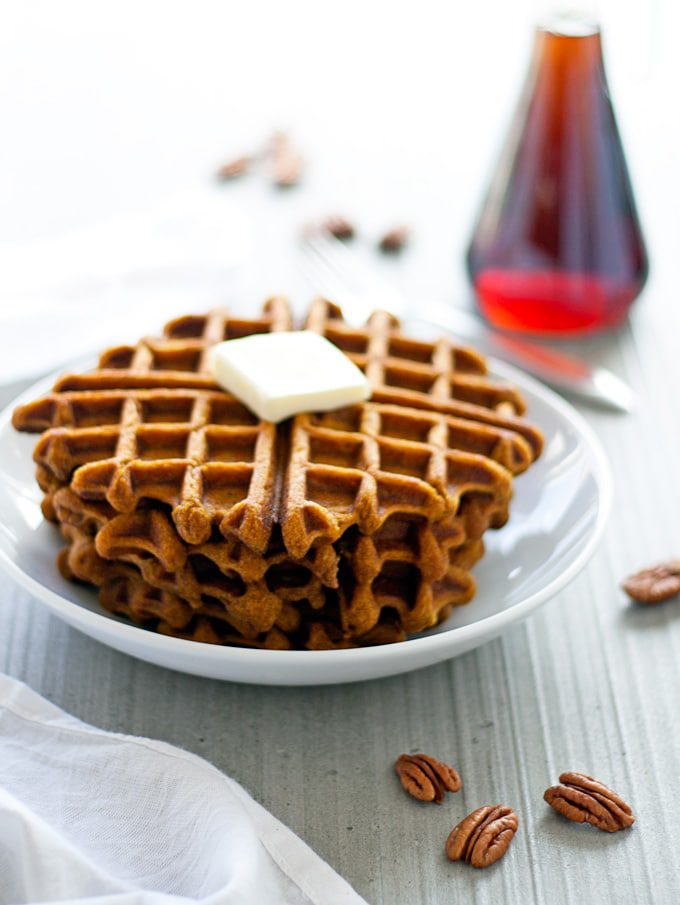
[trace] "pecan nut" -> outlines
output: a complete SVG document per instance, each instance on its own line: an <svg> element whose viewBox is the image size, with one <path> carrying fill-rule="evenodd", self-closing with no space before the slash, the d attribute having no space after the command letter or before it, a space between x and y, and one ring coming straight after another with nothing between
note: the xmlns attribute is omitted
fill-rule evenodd
<svg viewBox="0 0 680 905"><path fill-rule="evenodd" d="M562 815L575 822L588 823L606 832L614 832L631 826L635 820L630 807L616 793L600 782L585 774L573 772L564 772L559 777L560 784L549 788L544 792L544 799L548 804Z"/></svg>
<svg viewBox="0 0 680 905"><path fill-rule="evenodd" d="M217 172L217 178L222 181L228 181L239 177L245 174L251 165L253 159L249 156L242 156L225 162L220 167Z"/></svg>
<svg viewBox="0 0 680 905"><path fill-rule="evenodd" d="M403 788L411 795L419 800L427 802L433 801L439 805L443 802L446 792L458 792L462 786L461 778L455 769L430 756L422 754L409 755L405 754L399 757L395 763L395 770Z"/></svg>
<svg viewBox="0 0 680 905"><path fill-rule="evenodd" d="M270 142L268 154L270 163L271 177L275 185L285 188L297 185L301 179L304 167L304 159L294 146L289 136L284 132L274 132Z"/></svg>
<svg viewBox="0 0 680 905"><path fill-rule="evenodd" d="M410 234L408 227L404 226L397 226L383 235L378 244L380 251L389 254L395 254L401 252L408 242Z"/></svg>
<svg viewBox="0 0 680 905"><path fill-rule="evenodd" d="M445 851L448 858L453 861L462 860L474 867L481 868L489 866L504 856L518 828L518 819L516 813L509 807L501 805L479 807L453 828L445 844Z"/></svg>
<svg viewBox="0 0 680 905"><path fill-rule="evenodd" d="M628 577L622 584L623 590L635 601L644 604L650 604L662 602L680 594L680 560L671 560L642 570Z"/></svg>
<svg viewBox="0 0 680 905"><path fill-rule="evenodd" d="M328 216L322 224L322 230L326 231L336 238L344 241L352 239L355 234L355 228L351 222L341 215L336 215Z"/></svg>

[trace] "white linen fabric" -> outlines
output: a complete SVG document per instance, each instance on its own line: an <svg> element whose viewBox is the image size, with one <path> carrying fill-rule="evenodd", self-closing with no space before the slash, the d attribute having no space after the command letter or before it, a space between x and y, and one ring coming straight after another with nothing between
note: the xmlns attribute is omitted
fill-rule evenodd
<svg viewBox="0 0 680 905"><path fill-rule="evenodd" d="M240 785L197 756L158 741L100 731L67 714L19 682L0 673L0 903L77 902L81 905L150 905L197 902L216 905L367 905L362 898L300 839L251 798Z"/></svg>

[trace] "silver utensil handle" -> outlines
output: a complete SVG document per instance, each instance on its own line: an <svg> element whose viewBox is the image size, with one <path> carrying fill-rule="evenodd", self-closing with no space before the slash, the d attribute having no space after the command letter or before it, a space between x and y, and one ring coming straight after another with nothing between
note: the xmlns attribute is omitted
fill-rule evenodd
<svg viewBox="0 0 680 905"><path fill-rule="evenodd" d="M591 366L586 362L554 348L494 330L473 315L458 308L445 306L440 303L422 306L429 322L466 341L473 342L485 351L518 366L564 393L586 399L620 412L629 412L634 408L635 396L631 388L607 369Z"/></svg>

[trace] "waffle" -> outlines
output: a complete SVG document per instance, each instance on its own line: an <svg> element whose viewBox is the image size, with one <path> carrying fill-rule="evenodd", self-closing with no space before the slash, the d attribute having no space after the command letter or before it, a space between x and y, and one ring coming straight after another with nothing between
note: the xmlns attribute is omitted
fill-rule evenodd
<svg viewBox="0 0 680 905"><path fill-rule="evenodd" d="M179 535L192 545L206 541L215 525L226 538L233 534L258 553L267 549L273 525L279 522L289 554L299 559L315 541L335 541L352 523L369 534L393 513L414 512L432 520L454 511L462 494L504 483L499 463L515 474L524 470L540 450L540 433L508 411L521 412L524 404L515 389L485 376L480 358L445 341L433 345L403 339L389 315L374 314L363 332L344 326L335 307L323 302L314 304L307 323L333 341L365 370L373 386L371 403L318 418L304 414L293 419L288 433L258 420L242 404L216 387L207 372L206 349L220 339L290 328L290 313L282 299L268 301L262 319L233 321L221 312L169 322L163 340L145 340L134 347L117 347L102 354L97 371L63 377L45 399L16 410L14 423L20 430L47 431L36 448L35 460L62 481L86 499L106 499L120 512L133 512L142 502L155 501L171 506ZM410 453L408 468L402 461Z"/></svg>
<svg viewBox="0 0 680 905"><path fill-rule="evenodd" d="M454 519L432 525L393 519L371 538L353 531L336 547L329 545L313 549L304 560L292 562L280 546L259 558L237 541L222 540L190 547L179 538L168 515L158 509L143 509L131 514L116 514L108 504L83 501L67 487L54 493L53 505L58 523L68 540L87 540L100 563L96 578L108 577L109 571L100 572L104 562L131 565L148 586L182 600L193 612L201 612L205 605L218 606L232 627L246 639L254 640L277 626L284 612L302 604L307 612L322 611L330 599L336 600L336 627L343 635L360 638L379 623L384 608L396 614L404 631L418 631L438 618L442 608L469 601L476 590L469 569L483 553L481 536L497 510L486 500L468 500ZM83 570L71 565L71 571L85 581ZM102 587L101 579L90 582Z"/></svg>
<svg viewBox="0 0 680 905"><path fill-rule="evenodd" d="M483 551L481 538L487 527L500 527L508 517L512 477L528 468L541 449L541 434L521 417L525 404L515 388L490 378L479 354L445 340L429 344L404 337L395 318L378 311L361 330L345 324L337 307L319 299L312 307L305 324L341 348L367 374L373 390L370 401L334 412L299 415L279 427L257 419L244 405L213 383L207 368L207 351L215 342L256 333L290 329L293 321L284 299L270 299L259 318L235 319L221 311L171 320L161 338L106 350L91 373L64 375L46 397L16 409L13 422L18 429L43 433L34 451L45 516L60 523L70 546L59 562L66 573L99 587L103 604L138 621L145 612L158 630L203 639L210 625L218 642L278 646L331 647L394 640L436 624L451 608L472 598L476 586L469 570ZM192 617L178 626L175 614L181 610Z"/></svg>
<svg viewBox="0 0 680 905"><path fill-rule="evenodd" d="M105 560L97 554L92 537L69 526L64 526L62 531L69 544L61 550L58 559L58 566L65 578L97 587L102 605L111 612L125 617L137 624L171 636L208 643L275 649L290 649L292 645L285 633L275 626L258 637L246 638L230 625L221 607L206 603L197 611L173 592L156 588L147 583L138 570L130 564ZM285 614L281 617L285 625ZM292 614L295 619L297 615L293 610Z"/></svg>
<svg viewBox="0 0 680 905"><path fill-rule="evenodd" d="M62 525L62 531L69 544L59 552L58 567L67 579L98 587L102 605L113 613L125 616L135 623L175 637L211 643L273 649L306 649L317 650L363 646L403 640L408 635L404 622L389 608L390 603L403 604L403 595L388 585L378 591L377 597L385 604L377 620L368 631L350 634L343 628L342 599L338 592L327 590L321 606L312 606L309 600L301 599L294 604L282 600L273 625L261 631L240 632L224 606L213 598L207 598L197 605L191 603L172 590L149 583L140 569L129 561L104 559L99 554L92 536L69 525ZM432 598L439 622L446 617L453 605L450 601L451 588L468 590L467 571L483 553L482 541L465 543L453 554L447 578L433 587ZM398 576L391 574L385 581L395 580Z"/></svg>

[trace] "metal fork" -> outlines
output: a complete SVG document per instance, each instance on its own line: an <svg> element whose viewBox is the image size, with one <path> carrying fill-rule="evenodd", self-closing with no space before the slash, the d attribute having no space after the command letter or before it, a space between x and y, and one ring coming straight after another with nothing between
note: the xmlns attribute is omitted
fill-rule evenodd
<svg viewBox="0 0 680 905"><path fill-rule="evenodd" d="M330 300L342 305L345 316L350 321L360 323L374 309L388 310L400 318L406 313L406 300L402 294L379 276L339 239L324 231L320 230L306 235L304 241L306 273L313 286Z"/></svg>
<svg viewBox="0 0 680 905"><path fill-rule="evenodd" d="M430 302L421 306L427 313L427 320L409 315L409 306L403 294L379 275L345 244L326 231L308 231L303 241L305 275L316 291L339 304L349 322L361 324L372 309L384 309L390 311L402 319L405 328L421 329L424 324L434 325L441 330L455 334L458 338L475 343L485 351L515 364L564 393L623 412L630 412L634 405L634 394L627 384L607 369L589 364L554 348L504 334L491 328L480 319L456 307L438 302Z"/></svg>

